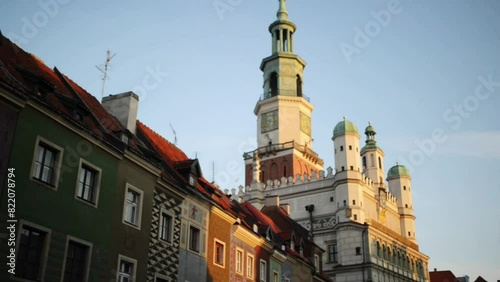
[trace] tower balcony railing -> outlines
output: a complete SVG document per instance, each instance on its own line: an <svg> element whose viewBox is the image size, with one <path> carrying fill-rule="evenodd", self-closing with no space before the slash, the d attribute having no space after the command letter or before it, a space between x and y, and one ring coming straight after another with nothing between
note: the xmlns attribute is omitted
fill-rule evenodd
<svg viewBox="0 0 500 282"><path fill-rule="evenodd" d="M272 91L268 91L261 95L259 99L259 101L262 101L270 98L275 97L279 95L281 96L300 97L304 98L306 101L310 102L310 98L307 96L303 94L300 96L297 95L297 91L293 90L279 90L274 93Z"/></svg>
<svg viewBox="0 0 500 282"><path fill-rule="evenodd" d="M258 148L252 151L243 153L243 156L245 160L249 159L253 159L257 153L260 155L270 154L281 151L293 148L301 152L305 153L315 159L320 160L319 155L306 145L301 145L294 141L291 141L283 143L275 144L271 144L264 146Z"/></svg>

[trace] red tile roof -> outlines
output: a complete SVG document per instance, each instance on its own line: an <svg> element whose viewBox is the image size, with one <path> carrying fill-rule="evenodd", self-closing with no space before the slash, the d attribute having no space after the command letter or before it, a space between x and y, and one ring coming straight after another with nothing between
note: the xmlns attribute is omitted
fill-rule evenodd
<svg viewBox="0 0 500 282"><path fill-rule="evenodd" d="M273 233L277 234L282 233L280 229L271 218L270 219L267 215L260 211L251 204L248 202L244 202L243 204L254 217L262 224L266 226L270 226Z"/></svg>
<svg viewBox="0 0 500 282"><path fill-rule="evenodd" d="M192 164L195 160L190 160L183 151L147 126L141 122L137 120L137 127L138 133L142 135L163 160L167 170L164 174L164 177L178 184L181 188L188 186L187 179L179 172L184 168L186 164ZM203 177L199 177L195 188L207 198L215 202L229 213L234 214L231 200L217 187Z"/></svg>
<svg viewBox="0 0 500 282"><path fill-rule="evenodd" d="M36 99L39 103L44 104L53 110L58 114L79 125L86 130L101 138L109 134L107 130L114 131L123 130L122 126L108 113L95 98L58 70L57 68L51 69L47 66L37 57L26 52L0 34L0 83L5 86L10 87L18 91L17 94L27 99ZM78 121L75 116L75 108L83 109L83 113L89 113L90 115L83 115L82 121ZM104 128L99 121L108 120L107 127ZM40 91L46 91L45 95L39 96Z"/></svg>
<svg viewBox="0 0 500 282"><path fill-rule="evenodd" d="M454 274L449 270L445 270L443 271L433 271L429 272L430 276L430 282L458 282L458 281Z"/></svg>

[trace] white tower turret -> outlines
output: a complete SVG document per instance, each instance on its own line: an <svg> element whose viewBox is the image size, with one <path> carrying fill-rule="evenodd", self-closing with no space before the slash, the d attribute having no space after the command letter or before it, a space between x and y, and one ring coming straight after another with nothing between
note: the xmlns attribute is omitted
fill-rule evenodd
<svg viewBox="0 0 500 282"><path fill-rule="evenodd" d="M411 178L408 169L399 163L396 165L389 169L387 178L389 185L389 190L397 199L398 213L399 211L401 230L401 235L416 243L415 219L412 202L411 187Z"/></svg>
<svg viewBox="0 0 500 282"><path fill-rule="evenodd" d="M359 185L359 181L362 177L360 167L360 156L359 143L360 137L356 126L345 117L344 120L340 122L335 126L332 139L334 143L335 161L335 168L336 172L334 185L335 189L335 196L337 208L337 217L339 222L351 221L355 221L360 223L364 223L365 219L364 209L362 208L363 192L362 186Z"/></svg>
<svg viewBox="0 0 500 282"><path fill-rule="evenodd" d="M332 139L334 143L335 165L336 172L347 171L360 171L360 159L359 142L360 138L357 127L350 121L344 116L344 120L340 122L335 126Z"/></svg>
<svg viewBox="0 0 500 282"><path fill-rule="evenodd" d="M376 132L370 121L368 126L365 130L366 137L365 146L361 150L361 158L362 172L368 177L376 184L378 188L386 189L384 182L384 167L383 163L384 153L382 149L377 145L375 138Z"/></svg>

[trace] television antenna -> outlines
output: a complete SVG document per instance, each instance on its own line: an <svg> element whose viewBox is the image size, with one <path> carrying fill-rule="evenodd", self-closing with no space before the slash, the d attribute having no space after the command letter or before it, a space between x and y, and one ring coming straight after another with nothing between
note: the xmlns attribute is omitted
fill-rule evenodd
<svg viewBox="0 0 500 282"><path fill-rule="evenodd" d="M105 83L109 78L107 74L108 70L108 67L112 58L116 55L116 53L112 55L110 50L107 50L106 59L106 61L104 65L104 69L96 65L96 67L103 75L102 80L101 99L103 98L105 86Z"/></svg>
<svg viewBox="0 0 500 282"><path fill-rule="evenodd" d="M171 129L174 135L174 145L178 146L177 145L177 140L178 142L176 132L173 127L171 123L169 123Z"/></svg>

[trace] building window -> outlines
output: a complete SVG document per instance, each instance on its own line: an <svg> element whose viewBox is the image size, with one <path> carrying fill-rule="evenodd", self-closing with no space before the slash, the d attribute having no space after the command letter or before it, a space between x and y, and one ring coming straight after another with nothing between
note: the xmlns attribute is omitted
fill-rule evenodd
<svg viewBox="0 0 500 282"><path fill-rule="evenodd" d="M376 167L375 166L374 154L370 154L370 164L371 162L370 166L372 167Z"/></svg>
<svg viewBox="0 0 500 282"><path fill-rule="evenodd" d="M298 74L296 77L296 83L297 95L298 97L302 97L303 96L302 89L302 81L300 76Z"/></svg>
<svg viewBox="0 0 500 282"><path fill-rule="evenodd" d="M166 282L170 281L167 276L161 275L157 273L156 272L154 281L157 282Z"/></svg>
<svg viewBox="0 0 500 282"><path fill-rule="evenodd" d="M225 243L222 242L216 239L215 242L214 263L220 266L224 267L225 263Z"/></svg>
<svg viewBox="0 0 500 282"><path fill-rule="evenodd" d="M254 256L249 254L247 254L247 277L249 278L253 278L254 276Z"/></svg>
<svg viewBox="0 0 500 282"><path fill-rule="evenodd" d="M356 247L355 250L356 255L361 255L361 248L360 247Z"/></svg>
<svg viewBox="0 0 500 282"><path fill-rule="evenodd" d="M347 206L347 202L348 201L344 200L343 201L344 206Z"/></svg>
<svg viewBox="0 0 500 282"><path fill-rule="evenodd" d="M329 257L328 261L332 263L336 263L338 261L338 257L337 246L336 244L332 244L328 246L328 253Z"/></svg>
<svg viewBox="0 0 500 282"><path fill-rule="evenodd" d="M279 95L278 94L278 76L276 72L273 72L270 77L270 87L271 97Z"/></svg>
<svg viewBox="0 0 500 282"><path fill-rule="evenodd" d="M199 252L200 242L200 230L197 228L193 226L190 226L189 233L189 249L196 252Z"/></svg>
<svg viewBox="0 0 500 282"><path fill-rule="evenodd" d="M352 145L349 145L349 150L352 150Z"/></svg>
<svg viewBox="0 0 500 282"><path fill-rule="evenodd" d="M406 186L403 186L403 188L406 192Z"/></svg>
<svg viewBox="0 0 500 282"><path fill-rule="evenodd" d="M51 187L57 187L60 166L61 162L63 149L54 144L44 140L43 141L38 138L35 152L32 170L32 178L45 184Z"/></svg>
<svg viewBox="0 0 500 282"><path fill-rule="evenodd" d="M379 170L380 169L382 169L382 162L380 157L378 157Z"/></svg>
<svg viewBox="0 0 500 282"><path fill-rule="evenodd" d="M48 245L48 232L30 226L22 225L20 229L20 234L16 265L15 277L36 281L43 281L44 255L47 251Z"/></svg>
<svg viewBox="0 0 500 282"><path fill-rule="evenodd" d="M340 151L343 151L344 149L344 147L342 146L340 146Z"/></svg>
<svg viewBox="0 0 500 282"><path fill-rule="evenodd" d="M239 274L243 274L243 251L239 249L237 249L236 252L236 272Z"/></svg>
<svg viewBox="0 0 500 282"><path fill-rule="evenodd" d="M405 208L408 208L408 204L405 204Z"/></svg>
<svg viewBox="0 0 500 282"><path fill-rule="evenodd" d="M161 214L159 228L159 238L164 241L170 242L172 241L171 237L172 239L173 220L172 216L171 216L166 213L162 211Z"/></svg>
<svg viewBox="0 0 500 282"><path fill-rule="evenodd" d="M263 260L260 260L259 271L260 278L260 282L266 282L267 270L267 262Z"/></svg>
<svg viewBox="0 0 500 282"><path fill-rule="evenodd" d="M64 267L64 282L78 282L87 280L90 262L91 252L91 246L90 244L77 241L69 238L67 246L65 262Z"/></svg>
<svg viewBox="0 0 500 282"><path fill-rule="evenodd" d="M342 171L345 171L345 167L343 165L341 168Z"/></svg>
<svg viewBox="0 0 500 282"><path fill-rule="evenodd" d="M314 265L316 269L317 272L319 272L320 262L320 258L316 253L314 256Z"/></svg>
<svg viewBox="0 0 500 282"><path fill-rule="evenodd" d="M350 166L350 170L354 170L354 167L352 166Z"/></svg>
<svg viewBox="0 0 500 282"><path fill-rule="evenodd" d="M354 214L354 220L357 220L357 216L358 215Z"/></svg>
<svg viewBox="0 0 500 282"><path fill-rule="evenodd" d="M366 156L363 156L362 159L363 170L366 170L367 166Z"/></svg>
<svg viewBox="0 0 500 282"><path fill-rule="evenodd" d="M355 204L356 206L356 201L355 200L352 201L354 206Z"/></svg>
<svg viewBox="0 0 500 282"><path fill-rule="evenodd" d="M273 282L279 282L279 273L277 271L273 271Z"/></svg>
<svg viewBox="0 0 500 282"><path fill-rule="evenodd" d="M408 235L409 236L411 236L411 232L409 230Z"/></svg>
<svg viewBox="0 0 500 282"><path fill-rule="evenodd" d="M127 184L127 187L125 197L124 207L123 222L133 226L138 229L140 229L141 218L142 210L143 192L140 190L132 186Z"/></svg>
<svg viewBox="0 0 500 282"><path fill-rule="evenodd" d="M78 177L76 192L76 198L85 202L93 205L97 205L97 202L99 193L100 179L101 171L97 168L82 160L80 162L79 176Z"/></svg>
<svg viewBox="0 0 500 282"><path fill-rule="evenodd" d="M131 282L135 281L136 269L136 260L125 257L121 255L119 255L118 270L117 281L120 282Z"/></svg>

